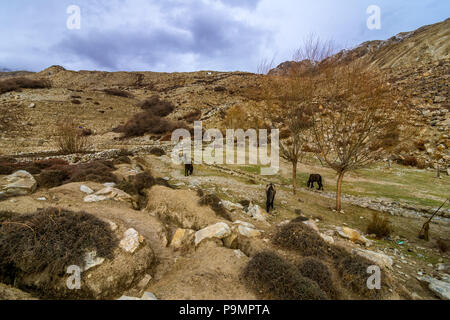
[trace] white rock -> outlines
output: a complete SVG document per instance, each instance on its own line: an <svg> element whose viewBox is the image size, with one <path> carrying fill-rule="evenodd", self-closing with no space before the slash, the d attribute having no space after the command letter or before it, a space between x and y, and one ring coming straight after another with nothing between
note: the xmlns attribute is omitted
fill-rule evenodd
<svg viewBox="0 0 450 320"><path fill-rule="evenodd" d="M4 193L5 196L20 196L29 194L33 193L36 189L37 183L33 176L28 172L23 170L19 170L19 171L7 176L0 179L0 191Z"/></svg>
<svg viewBox="0 0 450 320"><path fill-rule="evenodd" d="M239 249L235 249L237 250L234 250L235 255L239 258L242 258L247 256Z"/></svg>
<svg viewBox="0 0 450 320"><path fill-rule="evenodd" d="M131 228L124 232L124 236L119 245L121 248L127 252L134 253L134 251L138 248L140 243L139 239L139 235L137 231L135 229Z"/></svg>
<svg viewBox="0 0 450 320"><path fill-rule="evenodd" d="M241 204L237 204L230 201L225 200L221 200L221 202L225 209L232 211L238 209L242 210L244 208Z"/></svg>
<svg viewBox="0 0 450 320"><path fill-rule="evenodd" d="M118 299L116 300L141 300L140 298L127 296L123 295L125 296L122 296Z"/></svg>
<svg viewBox="0 0 450 320"><path fill-rule="evenodd" d="M247 214L253 218L254 219L262 222L266 221L266 219L262 213L261 209L258 205L254 205L250 204Z"/></svg>
<svg viewBox="0 0 450 320"><path fill-rule="evenodd" d="M44 201L48 200L44 197L40 197L36 199L39 201Z"/></svg>
<svg viewBox="0 0 450 320"><path fill-rule="evenodd" d="M428 288L433 292L439 297L444 300L450 300L450 283L438 280L433 278L429 276L425 276L421 277L417 277L418 280L425 283L428 283Z"/></svg>
<svg viewBox="0 0 450 320"><path fill-rule="evenodd" d="M28 106L28 108L35 108L36 104L34 103L30 103Z"/></svg>
<svg viewBox="0 0 450 320"><path fill-rule="evenodd" d="M141 300L158 300L154 294L150 292L145 292L142 297Z"/></svg>
<svg viewBox="0 0 450 320"><path fill-rule="evenodd" d="M237 220L232 223L234 224L238 224L246 227L255 229L255 226L252 224L244 221L238 220Z"/></svg>
<svg viewBox="0 0 450 320"><path fill-rule="evenodd" d="M322 237L323 240L329 244L334 244L334 238L331 236L321 233L318 234Z"/></svg>
<svg viewBox="0 0 450 320"><path fill-rule="evenodd" d="M110 182L102 184L106 187L114 188L116 185L117 184L113 182Z"/></svg>
<svg viewBox="0 0 450 320"><path fill-rule="evenodd" d="M89 195L84 198L84 202L96 202L108 200L125 201L132 201L132 197L128 194L123 191L122 190L111 187L105 187L105 188L98 191L93 194Z"/></svg>
<svg viewBox="0 0 450 320"><path fill-rule="evenodd" d="M379 266L380 267L390 268L393 264L393 259L387 255L385 254L373 251L361 249L359 248L354 248L356 249L352 249L352 253L358 254L359 255L373 262Z"/></svg>
<svg viewBox="0 0 450 320"><path fill-rule="evenodd" d="M215 238L222 239L230 235L231 234L231 230L229 226L225 223L223 222L219 222L219 223L212 225L200 230L195 233L195 245L197 245L202 241L205 239L210 238Z"/></svg>
<svg viewBox="0 0 450 320"><path fill-rule="evenodd" d="M260 231L253 228L251 228L241 225L239 225L238 228L238 232L242 235L250 238L257 237L261 235L261 233Z"/></svg>
<svg viewBox="0 0 450 320"><path fill-rule="evenodd" d="M317 232L319 232L319 229L316 224L313 220L306 220L308 221L303 221L303 225L304 224L308 226L312 229Z"/></svg>
<svg viewBox="0 0 450 320"><path fill-rule="evenodd" d="M87 270L103 263L105 259L101 257L97 257L97 253L95 250L93 251L86 253L84 260L84 266L83 271L87 271Z"/></svg>
<svg viewBox="0 0 450 320"><path fill-rule="evenodd" d="M80 187L80 191L89 195L94 193L94 191L92 189L85 185L81 185Z"/></svg>

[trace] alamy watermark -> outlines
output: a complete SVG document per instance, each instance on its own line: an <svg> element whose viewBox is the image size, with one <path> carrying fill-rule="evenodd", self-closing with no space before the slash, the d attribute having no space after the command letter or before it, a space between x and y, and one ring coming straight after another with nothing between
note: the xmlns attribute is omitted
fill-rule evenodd
<svg viewBox="0 0 450 320"><path fill-rule="evenodd" d="M369 16L367 20L367 28L370 30L380 30L381 28L381 9L379 6L375 5L371 5L367 8L366 12Z"/></svg>
<svg viewBox="0 0 450 320"><path fill-rule="evenodd" d="M194 121L194 135L193 140L190 132L186 129L176 129L172 134L171 139L176 145L172 151L171 157L174 164L200 164L204 163L209 164L238 164L242 165L246 164L261 165L260 175L274 175L278 173L279 169L279 129L272 129L270 133L270 144L268 141L268 129L249 129L245 131L242 129L227 129L225 138L220 130L216 129L207 129L203 135L202 121ZM207 143L207 147L203 148L203 143ZM247 140L248 142L248 154L247 151ZM235 140L237 143L235 148Z"/></svg>
<svg viewBox="0 0 450 320"><path fill-rule="evenodd" d="M66 12L69 16L66 21L66 25L69 30L77 30L81 29L81 10L79 6L75 5L71 5L67 7Z"/></svg>
<svg viewBox="0 0 450 320"><path fill-rule="evenodd" d="M381 288L381 271L380 267L376 265L372 265L367 268L367 273L372 275L367 279L366 283L368 289L373 290L375 289L380 290Z"/></svg>
<svg viewBox="0 0 450 320"><path fill-rule="evenodd" d="M71 274L70 275L66 281L66 285L69 290L77 290L81 289L81 271L82 271L80 267L76 265L72 265L67 268L67 274Z"/></svg>

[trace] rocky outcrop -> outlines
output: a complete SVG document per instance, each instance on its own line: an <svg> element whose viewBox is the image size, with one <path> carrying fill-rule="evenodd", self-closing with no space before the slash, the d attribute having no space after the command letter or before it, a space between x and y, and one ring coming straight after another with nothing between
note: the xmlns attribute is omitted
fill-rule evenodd
<svg viewBox="0 0 450 320"><path fill-rule="evenodd" d="M36 189L37 183L34 177L28 172L23 170L19 170L19 171L7 176L0 179L0 199L3 197L10 197L27 195L33 193Z"/></svg>

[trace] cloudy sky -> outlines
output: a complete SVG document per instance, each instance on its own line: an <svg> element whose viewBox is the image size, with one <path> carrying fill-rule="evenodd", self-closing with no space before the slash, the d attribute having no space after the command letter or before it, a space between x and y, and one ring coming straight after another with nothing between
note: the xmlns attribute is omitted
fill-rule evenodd
<svg viewBox="0 0 450 320"><path fill-rule="evenodd" d="M449 17L450 1L445 0L245 0L0 0L0 68L19 69L38 71L52 65L61 65L68 69L79 70L133 71L142 70L171 72L176 71L213 70L228 71L238 70L255 72L259 63L265 59L274 60L275 64L290 59L294 51L309 34L313 33L324 39L331 39L342 48L350 48L366 40L386 39L400 32L413 30L421 26L442 21ZM370 30L367 26L367 9L372 4L381 8L381 30ZM80 29L69 29L66 24L72 15L66 11L70 5L76 5L81 9Z"/></svg>

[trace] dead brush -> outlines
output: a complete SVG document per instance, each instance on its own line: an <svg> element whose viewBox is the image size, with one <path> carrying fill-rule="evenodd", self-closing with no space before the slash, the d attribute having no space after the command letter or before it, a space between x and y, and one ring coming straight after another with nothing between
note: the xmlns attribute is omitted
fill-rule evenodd
<svg viewBox="0 0 450 320"><path fill-rule="evenodd" d="M301 222L291 222L281 227L275 235L273 239L274 244L289 250L295 250L303 256L325 257L328 253L328 245L315 231Z"/></svg>
<svg viewBox="0 0 450 320"><path fill-rule="evenodd" d="M337 299L339 296L338 291L336 288L332 273L329 267L325 263L318 259L313 257L308 257L303 259L299 265L298 268L300 272L303 276L312 280L316 282L323 291L332 299Z"/></svg>
<svg viewBox="0 0 450 320"><path fill-rule="evenodd" d="M390 235L392 231L389 220L385 218L380 217L379 213L375 212L372 216L372 220L371 221L367 227L367 234L375 234L379 240Z"/></svg>
<svg viewBox="0 0 450 320"><path fill-rule="evenodd" d="M286 261L273 252L265 251L254 255L246 266L242 274L242 277L247 286L256 292L260 299L298 300L324 300L328 299L327 294L321 289L317 283L301 275L295 266Z"/></svg>
<svg viewBox="0 0 450 320"><path fill-rule="evenodd" d="M56 133L56 143L59 150L62 154L69 154L82 153L88 151L88 139L73 121L69 119L61 121L57 124Z"/></svg>
<svg viewBox="0 0 450 320"><path fill-rule="evenodd" d="M66 272L66 268L71 265L84 266L85 253L95 250L98 256L109 259L113 259L113 252L119 241L107 223L85 212L75 212L53 208L46 208L31 214L22 215L8 212L0 212L0 282L12 284L16 280L30 275L42 273L40 286L47 290L43 290L46 295L52 296L51 288Z"/></svg>

